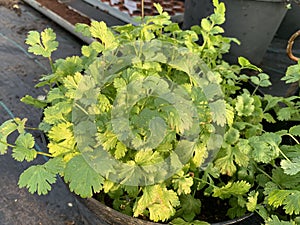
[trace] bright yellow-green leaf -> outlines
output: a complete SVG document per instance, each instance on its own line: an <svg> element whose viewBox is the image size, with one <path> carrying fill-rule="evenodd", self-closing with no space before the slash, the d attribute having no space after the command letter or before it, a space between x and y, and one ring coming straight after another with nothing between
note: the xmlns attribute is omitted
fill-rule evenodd
<svg viewBox="0 0 300 225"><path fill-rule="evenodd" d="M37 154L36 150L34 149L33 148L35 143L34 139L32 135L28 133L24 133L19 135L15 142L15 146L12 151L12 156L15 160L20 161L21 161L25 160L29 162L36 158Z"/></svg>
<svg viewBox="0 0 300 225"><path fill-rule="evenodd" d="M177 206L181 203L180 202L177 195L173 190L169 190L165 187L161 185L156 185L152 186L147 186L143 188L143 194L139 200L135 203L134 208L134 216L136 217L143 214L145 209L149 210L150 215L150 219L156 222L161 221L165 221L174 215L176 211L175 208Z"/></svg>

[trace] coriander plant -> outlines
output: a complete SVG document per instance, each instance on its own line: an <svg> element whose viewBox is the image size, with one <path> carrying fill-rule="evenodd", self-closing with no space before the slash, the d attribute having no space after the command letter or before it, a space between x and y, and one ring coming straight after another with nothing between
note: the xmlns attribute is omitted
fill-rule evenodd
<svg viewBox="0 0 300 225"><path fill-rule="evenodd" d="M46 135L48 142L48 153L40 152L34 149L34 139L25 125L26 119L11 119L0 125L0 152L6 154L8 147L12 148L12 157L18 161L31 161L40 154L48 156L49 160L41 165L32 165L21 174L18 186L28 188L31 193L47 194L59 174L72 191L84 198L93 197L128 215L145 218L155 222L161 221L173 224L207 224L214 219L204 222L205 204L211 204L211 200L218 199L229 218L239 217L251 212L258 212L268 224L279 224L281 219L286 224L296 224L300 213L299 200L299 125L274 132L267 131L265 124L283 120L299 121L299 96L287 98L258 94L258 88L270 86L269 76L242 56L238 60L239 65L230 65L221 57L230 50L230 42L238 40L221 36L224 31L221 26L225 21L225 4L212 0L215 7L214 13L189 30L182 30L157 3L159 15L142 18L136 27L130 24L108 28L104 22L93 21L90 25L76 24L77 31L96 40L89 45L82 46L81 56L74 56L53 61L51 55L58 47L54 31L49 28L40 33L33 31L29 32L26 42L29 46L28 52L49 58L52 72L42 77L37 87L49 86L45 101L26 95L21 101L43 110L43 118L38 128ZM16 130L19 134L13 143L8 143L7 137ZM248 76L246 70L256 71L256 75ZM256 86L252 90L246 87L249 82Z"/></svg>

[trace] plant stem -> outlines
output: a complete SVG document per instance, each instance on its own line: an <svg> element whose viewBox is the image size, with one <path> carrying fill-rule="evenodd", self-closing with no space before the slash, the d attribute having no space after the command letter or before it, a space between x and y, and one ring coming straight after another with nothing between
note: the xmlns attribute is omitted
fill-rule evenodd
<svg viewBox="0 0 300 225"><path fill-rule="evenodd" d="M297 144L299 145L300 143L292 134L285 134L291 137L296 143Z"/></svg>
<svg viewBox="0 0 300 225"><path fill-rule="evenodd" d="M54 157L50 154L43 152L37 151L36 150L37 154L49 157L53 158L51 157Z"/></svg>
<svg viewBox="0 0 300 225"><path fill-rule="evenodd" d="M258 89L259 87L259 85L257 85L253 92L251 96L255 96L254 95Z"/></svg>
<svg viewBox="0 0 300 225"><path fill-rule="evenodd" d="M194 177L192 178L201 182L206 183L206 184L215 188L216 188L218 187L200 178Z"/></svg>
<svg viewBox="0 0 300 225"><path fill-rule="evenodd" d="M264 174L266 176L277 185L280 187L281 190L282 188L279 184L275 182L273 178L267 173L263 170L261 169L256 165L256 169L260 172Z"/></svg>
<svg viewBox="0 0 300 225"><path fill-rule="evenodd" d="M80 104L75 103L76 106L83 112L87 115L89 115L89 114L84 108L79 105Z"/></svg>
<svg viewBox="0 0 300 225"><path fill-rule="evenodd" d="M282 152L280 148L279 147L279 151L282 156L288 161L291 162L289 158Z"/></svg>
<svg viewBox="0 0 300 225"><path fill-rule="evenodd" d="M11 144L5 142L1 140L0 139L0 143L12 148L16 147L15 146Z"/></svg>
<svg viewBox="0 0 300 225"><path fill-rule="evenodd" d="M51 71L54 72L54 65L51 57L48 58L49 62L49 63L51 67Z"/></svg>
<svg viewBox="0 0 300 225"><path fill-rule="evenodd" d="M27 130L35 130L33 131L39 130L39 128L27 127L24 128Z"/></svg>

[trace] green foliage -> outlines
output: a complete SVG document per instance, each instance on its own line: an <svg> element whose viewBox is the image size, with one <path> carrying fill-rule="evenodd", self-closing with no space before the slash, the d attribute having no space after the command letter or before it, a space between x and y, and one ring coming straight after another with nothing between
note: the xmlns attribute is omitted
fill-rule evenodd
<svg viewBox="0 0 300 225"><path fill-rule="evenodd" d="M46 107L47 103L45 101L34 98L31 96L27 95L22 98L21 99L22 102L26 104L31 105L37 108L42 108Z"/></svg>
<svg viewBox="0 0 300 225"><path fill-rule="evenodd" d="M213 195L214 197L218 197L222 199L230 198L233 195L242 195L247 193L250 189L251 185L245 181L239 181L235 182L231 182L222 187L215 187L213 191Z"/></svg>
<svg viewBox="0 0 300 225"><path fill-rule="evenodd" d="M66 164L66 167L64 173L65 181L70 183L69 184L70 190L75 192L77 194L84 198L88 197L92 197L93 193L96 193L102 190L102 186L104 179L101 175L94 170L84 159L82 155L78 155L74 157Z"/></svg>
<svg viewBox="0 0 300 225"><path fill-rule="evenodd" d="M150 219L156 222L159 221L164 221L173 216L176 211L174 207L179 206L180 202L175 192L171 190L167 190L167 188L160 185L155 185L153 186L148 186L143 189L143 194L138 200L134 206L134 216L138 216L142 214L143 214L144 210L149 210L150 215Z"/></svg>
<svg viewBox="0 0 300 225"><path fill-rule="evenodd" d="M280 207L278 206L283 206L283 210L284 209L286 214L292 215L294 214L299 215L300 211L299 205L300 203L300 191L294 190L274 190L270 192L268 196L268 203L276 208Z"/></svg>
<svg viewBox="0 0 300 225"><path fill-rule="evenodd" d="M201 202L199 199L195 199L193 196L189 195L181 195L180 198L180 207L176 213L177 216L180 216L185 220L189 222L193 221L197 214L198 215L200 213L201 209Z"/></svg>
<svg viewBox="0 0 300 225"><path fill-rule="evenodd" d="M36 55L40 55L44 57L50 57L52 53L52 52L56 50L58 46L58 42L56 40L56 35L52 29L50 28L46 28L45 30L40 33L36 31L30 31L25 42L27 44L30 46L28 50L30 52L35 54Z"/></svg>
<svg viewBox="0 0 300 225"><path fill-rule="evenodd" d="M296 223L292 221L284 221L279 219L276 215L272 215L266 222L266 225L296 225Z"/></svg>
<svg viewBox="0 0 300 225"><path fill-rule="evenodd" d="M135 217L145 217L156 222L160 221L181 225L205 225L209 223L198 220L202 205L208 203L198 197L217 198L228 205L227 215L232 218L256 211L263 215L266 224L296 224L297 216L300 212L300 172L299 143L300 129L298 124L277 132L266 132L263 124L287 120L299 121L300 115L299 97L295 96L287 98L268 95L260 96L256 94L257 88L271 86L269 76L242 56L238 58L238 65L231 65L223 60L223 55L229 52L231 42L240 43L234 38L224 37L225 5L217 0L213 0L214 13L189 30L182 30L170 17L159 4L155 4L159 15L146 17L136 26L130 24L108 28L104 22L93 21L91 25L77 24L75 30L96 40L89 45L82 46L81 56L72 56L52 62L51 55L58 47L55 33L49 28L40 33L33 31L29 32L26 42L29 46L29 52L49 58L52 69L50 74L42 76L37 87L50 86L43 101L27 95L21 99L24 103L43 109L43 119L39 126L49 140L47 153L36 151L33 135L27 132L32 130L25 126L27 120L15 119L6 121L0 127L0 153L4 154L11 147L13 158L18 161L32 161L39 155L46 155L51 159L42 165L32 165L20 175L19 186L28 188L30 193L47 194L59 174L69 186L70 190L83 197L91 197L96 193L111 198L113 207L122 212ZM289 83L299 81L299 64L288 68L285 79ZM243 86L249 82L256 86L252 93ZM257 75L249 76L243 73L244 69L257 71ZM11 134L16 134L13 144L7 143ZM277 217L279 209L283 209L286 215ZM282 145L285 138L289 138L288 144ZM131 186L133 181L138 182L137 186Z"/></svg>
<svg viewBox="0 0 300 225"><path fill-rule="evenodd" d="M7 141L8 136L12 133L17 129L17 124L12 120L6 120L0 127L0 153L2 154L6 153L8 148Z"/></svg>
<svg viewBox="0 0 300 225"><path fill-rule="evenodd" d="M51 184L52 184L56 182L56 175L61 172L64 166L64 164L60 158L54 158L56 159L51 159L44 164L42 165L34 165L25 170L20 176L19 181L18 183L19 187L27 187L30 193L38 193L39 195L43 194L47 194L50 189L51 191Z"/></svg>
<svg viewBox="0 0 300 225"><path fill-rule="evenodd" d="M34 139L32 135L28 133L24 133L24 134L19 135L15 142L16 146L13 149L12 153L12 157L16 160L21 162L25 160L27 161L31 161L36 158L37 154L37 152L33 149L34 145Z"/></svg>
<svg viewBox="0 0 300 225"><path fill-rule="evenodd" d="M288 67L285 75L282 79L283 80L287 82L285 83L289 83L300 82L300 62L298 61L299 62L295 65L290 66Z"/></svg>

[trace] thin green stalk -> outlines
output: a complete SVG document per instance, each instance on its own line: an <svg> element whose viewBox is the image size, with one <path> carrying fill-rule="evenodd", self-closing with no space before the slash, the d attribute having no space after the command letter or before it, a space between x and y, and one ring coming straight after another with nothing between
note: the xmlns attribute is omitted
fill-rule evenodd
<svg viewBox="0 0 300 225"><path fill-rule="evenodd" d="M27 130L32 130L36 131L40 129L39 128L27 127L24 128Z"/></svg>
<svg viewBox="0 0 300 225"><path fill-rule="evenodd" d="M51 67L51 70L54 74L54 66L53 61L51 57L48 57L49 63Z"/></svg>
<svg viewBox="0 0 300 225"><path fill-rule="evenodd" d="M257 85L252 94L253 97L254 95L255 94L259 87L259 85Z"/></svg>
<svg viewBox="0 0 300 225"><path fill-rule="evenodd" d="M291 162L289 158L282 152L280 148L279 147L279 151L282 156L288 161Z"/></svg>
<svg viewBox="0 0 300 225"><path fill-rule="evenodd" d="M299 145L300 143L292 134L285 134L289 136Z"/></svg>
<svg viewBox="0 0 300 225"><path fill-rule="evenodd" d="M36 150L37 154L49 157L53 158L51 157L54 157L50 154L43 152L37 151Z"/></svg>
<svg viewBox="0 0 300 225"><path fill-rule="evenodd" d="M280 188L281 190L282 188L282 187L274 181L274 179L267 173L263 170L261 169L257 166L256 165L256 169L260 172L266 176L272 181L277 184Z"/></svg>
<svg viewBox="0 0 300 225"><path fill-rule="evenodd" d="M0 143L12 148L17 147L13 145L5 142L1 140L0 139Z"/></svg>
<svg viewBox="0 0 300 225"><path fill-rule="evenodd" d="M194 177L192 178L201 182L206 183L206 184L215 188L219 188L218 187L200 178Z"/></svg>
<svg viewBox="0 0 300 225"><path fill-rule="evenodd" d="M83 112L87 115L89 115L89 114L84 108L79 105L80 104L75 103L76 106Z"/></svg>

